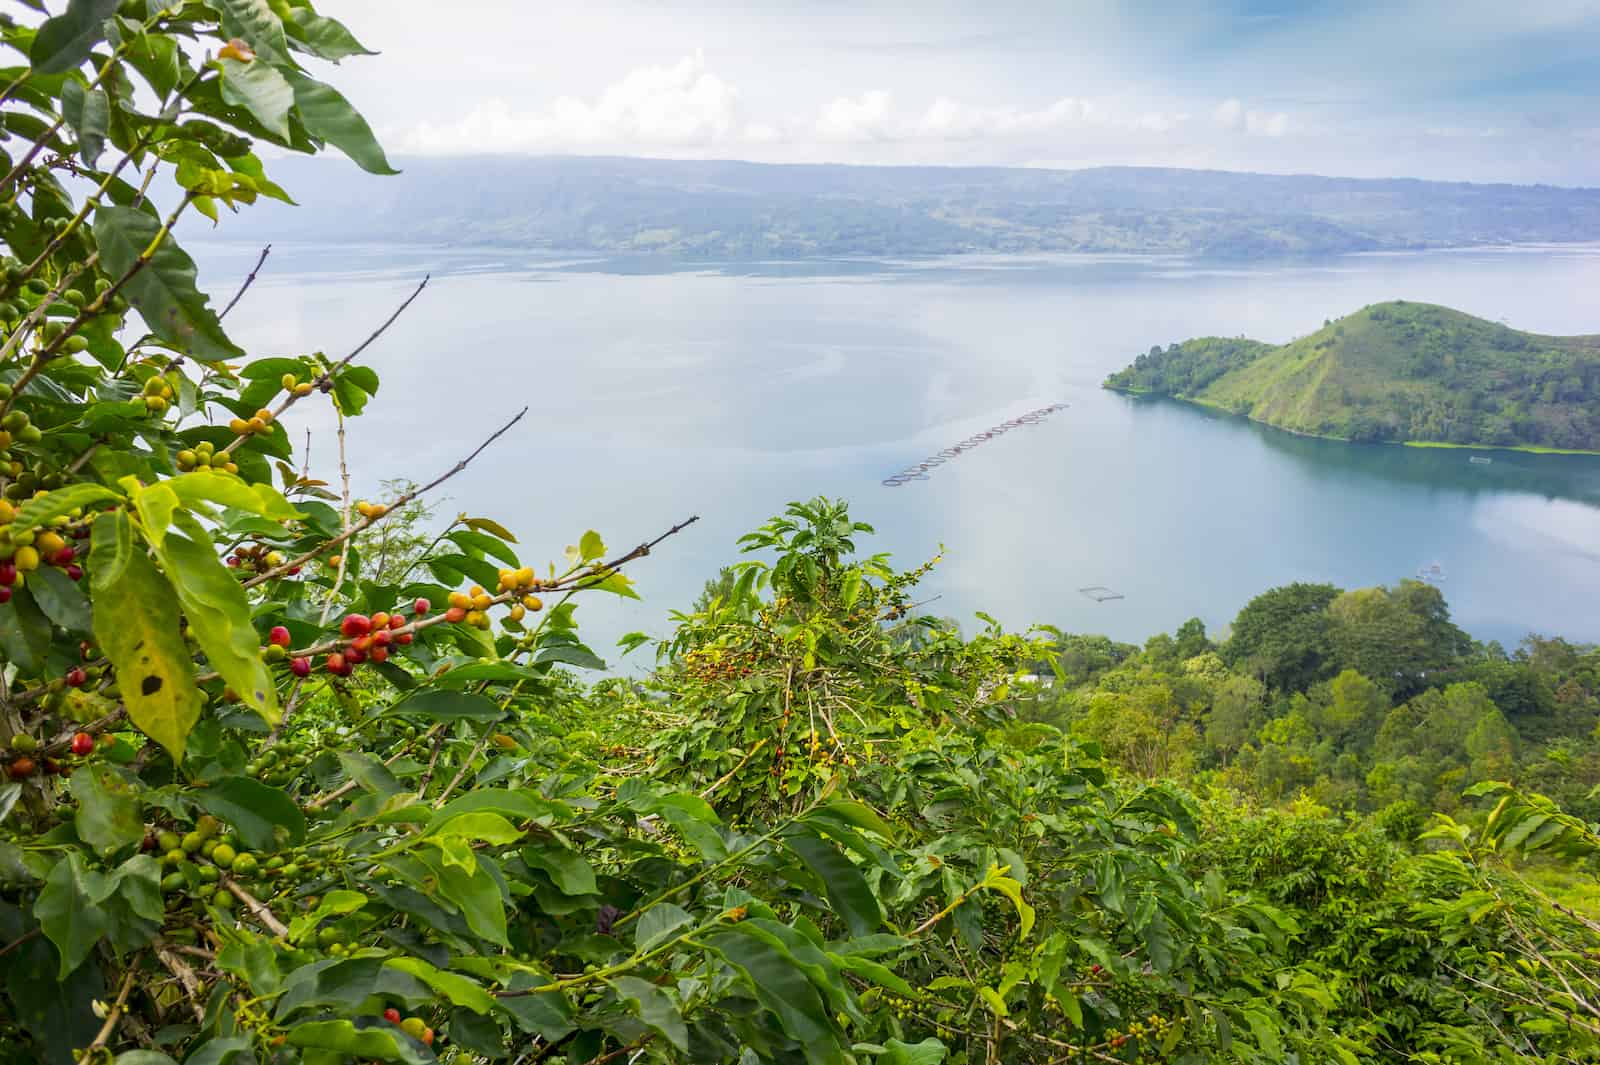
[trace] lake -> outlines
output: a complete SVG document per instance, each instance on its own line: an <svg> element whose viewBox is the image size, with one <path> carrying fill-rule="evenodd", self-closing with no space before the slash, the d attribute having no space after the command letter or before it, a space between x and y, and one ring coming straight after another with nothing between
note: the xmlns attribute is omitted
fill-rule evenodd
<svg viewBox="0 0 1600 1065"><path fill-rule="evenodd" d="M1600 246L1570 246L1359 256L1313 265L1224 268L1160 257L1067 256L685 266L530 255L504 249L281 245L227 325L251 353L347 352L378 325L427 271L434 279L404 317L362 358L383 376L381 396L351 428L349 457L359 493L374 497L380 476L432 479L525 404L531 415L442 491L441 515L464 509L500 519L521 537L526 562L544 562L592 526L616 549L644 541L692 513L702 520L632 569L643 603L593 595L577 616L602 655L623 631L668 632L668 610L686 607L719 565L738 558L735 539L793 500L820 494L849 498L854 516L877 527L862 543L910 568L946 548L918 597L971 632L981 610L1014 628L1037 622L1137 641L1198 615L1215 632L1260 590L1299 579L1356 588L1434 571L1457 621L1477 637L1513 644L1530 631L1600 641L1600 458L1352 445L1305 439L1165 401L1137 400L1102 391L1100 380L1152 346L1212 333L1283 342L1368 303L1395 298L1441 303L1537 333L1600 332L1592 294L1600 289ZM992 440L903 487L884 487L881 479L985 428L1054 402L1069 408ZM257 247L191 241L213 300L225 301L254 260ZM313 469L336 481L336 451L329 417L289 418L297 445L311 428ZM1099 603L1078 590L1101 585L1124 597Z"/></svg>

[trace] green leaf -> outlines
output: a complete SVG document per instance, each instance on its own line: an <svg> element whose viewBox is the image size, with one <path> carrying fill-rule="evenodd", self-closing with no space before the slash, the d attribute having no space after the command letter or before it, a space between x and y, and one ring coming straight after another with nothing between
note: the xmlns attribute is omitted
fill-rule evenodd
<svg viewBox="0 0 1600 1065"><path fill-rule="evenodd" d="M295 103L295 93L285 75L268 63L257 60L246 62L229 58L220 60L222 71L221 98L230 105L243 106L267 129L284 141L291 139L287 115Z"/></svg>
<svg viewBox="0 0 1600 1065"><path fill-rule="evenodd" d="M460 720L493 721L504 716L506 712L492 700L478 694L438 689L428 689L409 696L391 705L380 713L378 717L401 716L419 716L433 720Z"/></svg>
<svg viewBox="0 0 1600 1065"><path fill-rule="evenodd" d="M875 894L856 865L833 843L813 835L792 835L782 840L823 883L827 897L835 913L845 922L852 936L862 936L872 933L882 924L883 916Z"/></svg>
<svg viewBox="0 0 1600 1065"><path fill-rule="evenodd" d="M89 634L92 624L92 616L89 601L78 584L61 570L53 567L42 567L29 575L28 589L37 605L50 620L62 628L78 634Z"/></svg>
<svg viewBox="0 0 1600 1065"><path fill-rule="evenodd" d="M286 1042L291 1046L336 1051L346 1056L342 1061L354 1057L399 1062L409 1065L433 1065L438 1060L418 1042L403 1034L397 1027L379 1019L370 1027L358 1029L351 1020L326 1020L303 1023L289 1029Z"/></svg>
<svg viewBox="0 0 1600 1065"><path fill-rule="evenodd" d="M578 548L581 559L586 562L602 558L605 553L605 546L599 534L592 529L584 533L580 540Z"/></svg>
<svg viewBox="0 0 1600 1065"><path fill-rule="evenodd" d="M267 723L275 725L281 716L275 683L261 655L259 638L252 623L251 608L245 590L227 567L223 565L202 526L186 513L179 513L174 522L186 535L171 532L157 547L157 553L189 621L190 630L212 666L245 704L258 712Z"/></svg>
<svg viewBox="0 0 1600 1065"><path fill-rule="evenodd" d="M765 940L742 932L737 924L731 929L708 936L705 941L708 947L723 958L744 980L758 1001L775 1016L785 1032L808 1047L833 1044L832 1053L822 1060L839 1061L843 1059L832 1037L832 1027L826 1007L807 975L789 955Z"/></svg>
<svg viewBox="0 0 1600 1065"><path fill-rule="evenodd" d="M41 24L29 51L30 62L35 74L57 74L73 69L88 59L94 46L104 39L104 22L115 14L119 0L69 0L66 12Z"/></svg>
<svg viewBox="0 0 1600 1065"><path fill-rule="evenodd" d="M642 953L667 941L672 935L685 926L694 923L695 919L690 913L671 903L660 903L645 912L638 920L635 930L635 949L637 953Z"/></svg>
<svg viewBox="0 0 1600 1065"><path fill-rule="evenodd" d="M79 803L79 810L73 822L79 837L103 857L141 842L145 834L140 802L134 789L118 770L108 764L80 766L72 775L68 786Z"/></svg>
<svg viewBox="0 0 1600 1065"><path fill-rule="evenodd" d="M238 358L242 354L224 334L216 316L196 286L196 268L192 259L165 234L146 265L130 277L121 291L138 310L152 333L167 343L209 362ZM96 210L93 234L101 256L101 267L108 276L118 279L129 272L161 233L161 222L135 208L103 205Z"/></svg>
<svg viewBox="0 0 1600 1065"><path fill-rule="evenodd" d="M568 896L581 896L597 894L598 888L593 869L583 856L573 851L551 845L539 845L525 848L520 852L523 859L530 867L539 869L548 874L559 891Z"/></svg>
<svg viewBox="0 0 1600 1065"><path fill-rule="evenodd" d="M678 1006L666 992L648 981L636 977L622 976L608 980L622 1002L632 1005L640 1020L648 1027L663 1037L681 1053L688 1053L688 1038L687 1027Z"/></svg>
<svg viewBox="0 0 1600 1065"><path fill-rule="evenodd" d="M0 604L0 650L6 662L13 663L25 674L38 673L42 668L51 643L52 630L50 621L35 602L31 593L26 587L15 590L10 603Z"/></svg>
<svg viewBox="0 0 1600 1065"><path fill-rule="evenodd" d="M215 470L197 470L168 480L164 482L184 505L191 507L200 502L209 502L275 519L290 520L301 517L300 513L275 489L268 483L249 484L237 475Z"/></svg>
<svg viewBox="0 0 1600 1065"><path fill-rule="evenodd" d="M109 127L110 103L107 94L101 89L86 90L78 81L68 79L62 87L61 100L62 115L77 137L80 157L85 164L92 167L103 151Z"/></svg>
<svg viewBox="0 0 1600 1065"><path fill-rule="evenodd" d="M47 524L65 516L74 509L108 501L122 502L124 497L108 488L95 483L83 482L66 486L32 497L19 507L13 525L13 532L21 532Z"/></svg>
<svg viewBox="0 0 1600 1065"><path fill-rule="evenodd" d="M52 870L34 906L34 913L46 937L55 945L60 956L59 978L63 980L85 960L94 946L109 930L108 914L94 900L105 879L104 875L85 869L79 854L71 850Z"/></svg>
<svg viewBox="0 0 1600 1065"><path fill-rule="evenodd" d="M715 812L705 800L694 795L685 793L657 795L644 790L625 798L624 803L630 808L643 813L656 813L671 824L709 861L719 861L727 857L727 849L721 835L721 823ZM624 794L619 791L619 800Z"/></svg>
<svg viewBox="0 0 1600 1065"><path fill-rule="evenodd" d="M119 1054L113 1061L113 1065L177 1065L174 1059L167 1055L156 1051L136 1050Z"/></svg>
<svg viewBox="0 0 1600 1065"><path fill-rule="evenodd" d="M232 826L246 846L252 849L269 851L298 846L304 842L307 828L305 817L298 804L283 791L246 776L230 776L213 781L207 786L194 789L189 795L202 809Z"/></svg>
<svg viewBox="0 0 1600 1065"><path fill-rule="evenodd" d="M501 946L508 947L504 906L498 882L481 866L471 873L448 863L442 850L435 856L427 847L416 852L419 859L435 873L438 894L455 906L476 934Z"/></svg>
<svg viewBox="0 0 1600 1065"><path fill-rule="evenodd" d="M314 138L333 144L364 169L375 174L396 174L400 172L390 166L368 123L337 90L308 76L290 71L288 77L293 90L295 105L306 131Z"/></svg>
<svg viewBox="0 0 1600 1065"><path fill-rule="evenodd" d="M95 638L116 670L122 697L132 722L181 761L188 735L200 714L202 699L180 628L177 596L143 551L132 549L131 519L121 512L95 519L91 551Z"/></svg>
<svg viewBox="0 0 1600 1065"><path fill-rule="evenodd" d="M414 975L455 1005L470 1009L479 1014L486 1014L494 1010L495 1000L481 985L461 975L443 971L418 958L405 957L388 961L386 966Z"/></svg>
<svg viewBox="0 0 1600 1065"><path fill-rule="evenodd" d="M477 551L512 567L520 567L520 562L516 554L503 541L498 538L470 530L459 530L449 534L447 538L464 548Z"/></svg>
<svg viewBox="0 0 1600 1065"><path fill-rule="evenodd" d="M565 664L587 669L602 670L606 668L606 662L592 652L589 648L577 643L556 643L542 646L535 658L535 664L548 664L552 663Z"/></svg>
<svg viewBox="0 0 1600 1065"><path fill-rule="evenodd" d="M930 1037L916 1044L909 1044L896 1039L889 1039L885 1045L886 1053L878 1058L878 1065L941 1065L948 1051L943 1043L936 1038Z"/></svg>
<svg viewBox="0 0 1600 1065"><path fill-rule="evenodd" d="M448 803L439 809L425 830L425 834L431 834L437 827L462 814L479 811L490 811L515 820L537 820L555 815L566 815L569 811L562 803L539 795L528 790L492 789L486 788L469 792Z"/></svg>
<svg viewBox="0 0 1600 1065"><path fill-rule="evenodd" d="M355 55L371 55L378 54L362 46L349 30L336 20L319 15L304 7L294 7L289 10L286 29L291 36L319 58L337 63L341 59Z"/></svg>
<svg viewBox="0 0 1600 1065"><path fill-rule="evenodd" d="M369 900L366 896L358 892L344 889L335 889L324 896L313 911L295 917L290 921L288 939L293 943L298 943L309 933L315 930L326 917L339 916L358 911L366 906Z"/></svg>
<svg viewBox="0 0 1600 1065"><path fill-rule="evenodd" d="M270 64L288 64L292 62L285 37L284 26L267 0L213 0L212 6L222 11L224 35L228 37L237 36L243 39L260 59Z"/></svg>

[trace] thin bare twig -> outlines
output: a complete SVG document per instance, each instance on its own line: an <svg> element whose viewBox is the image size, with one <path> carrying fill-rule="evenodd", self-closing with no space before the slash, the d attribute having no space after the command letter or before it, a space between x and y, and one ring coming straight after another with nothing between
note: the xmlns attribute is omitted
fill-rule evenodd
<svg viewBox="0 0 1600 1065"><path fill-rule="evenodd" d="M343 412L336 410L337 426L338 460L342 490L341 529L343 537L348 538L350 534L351 495L349 473L346 454L346 432ZM349 553L341 551L334 581L324 600L317 628L324 628L347 572Z"/></svg>
<svg viewBox="0 0 1600 1065"><path fill-rule="evenodd" d="M380 337L400 316L422 292L432 276L426 274L417 287L382 324L359 345L312 382L314 390L326 390L330 388L334 376ZM303 397L295 391L290 391L272 412L274 421ZM250 434L241 434L217 453L225 456L230 453L247 439Z"/></svg>
<svg viewBox="0 0 1600 1065"><path fill-rule="evenodd" d="M255 281L262 266L270 254L272 246L269 242L261 251L256 263L235 294L218 314L218 320L224 319Z"/></svg>
<svg viewBox="0 0 1600 1065"><path fill-rule="evenodd" d="M493 433L471 453L428 484L408 491L386 506L384 511L347 526L341 534L306 552L244 582L243 587L247 589L283 575L307 563L334 547L338 546L390 514L398 512L405 504L431 490L462 471L480 454L526 415L529 408L524 407L521 411Z"/></svg>
<svg viewBox="0 0 1600 1065"><path fill-rule="evenodd" d="M156 955L174 975L187 993L189 1004L199 1022L204 1023L205 1014L201 1002L203 998L203 987L192 968L177 956L178 946L163 942L156 947ZM197 948L184 948L191 951ZM207 952L205 956L214 957Z"/></svg>

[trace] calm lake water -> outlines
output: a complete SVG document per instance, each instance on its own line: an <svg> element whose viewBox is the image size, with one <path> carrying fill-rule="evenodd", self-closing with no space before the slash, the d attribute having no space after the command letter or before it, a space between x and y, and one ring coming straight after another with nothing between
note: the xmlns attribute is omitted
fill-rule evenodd
<svg viewBox="0 0 1600 1065"><path fill-rule="evenodd" d="M1395 298L1441 303L1546 334L1599 331L1600 249L1593 246L1351 257L1328 265L1222 269L1153 257L1019 257L670 268L659 264L536 257L499 249L277 246L258 285L228 320L231 333L252 353L348 352L430 271L434 279L403 319L364 357L384 378L380 397L352 427L350 459L359 490L370 496L382 475L430 480L526 403L531 415L447 488L441 514L463 509L496 517L520 534L528 562L553 558L592 526L615 548L634 544L695 513L702 520L633 569L644 603L593 596L577 615L602 655L622 631L667 632L667 611L687 606L720 564L737 558L735 539L796 498L842 495L879 533L863 542L911 568L946 546L945 560L922 585L929 609L975 629L979 609L1016 628L1035 621L1137 641L1198 615L1215 631L1258 591L1298 579L1353 587L1392 582L1437 564L1455 618L1477 637L1513 643L1530 631L1600 641L1600 459L1350 445L1304 439L1164 401L1136 401L1100 390L1101 379L1153 345L1213 333L1282 342L1368 303ZM882 487L881 479L960 439L1023 412L1059 401L1070 409L990 441L904 488ZM192 243L215 300L229 296L258 249ZM312 430L314 468L335 481L331 421L314 415L290 431ZM1125 598L1098 603L1078 591L1104 585Z"/></svg>

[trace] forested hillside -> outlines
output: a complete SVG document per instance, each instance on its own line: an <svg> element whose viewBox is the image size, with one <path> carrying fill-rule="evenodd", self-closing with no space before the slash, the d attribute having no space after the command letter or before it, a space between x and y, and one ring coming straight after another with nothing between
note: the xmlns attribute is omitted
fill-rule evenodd
<svg viewBox="0 0 1600 1065"><path fill-rule="evenodd" d="M301 195L305 210L269 207L240 229L263 238L507 245L521 248L707 259L1029 252L1112 252L1180 254L1237 260L1529 241L1600 240L1600 190L1115 167L1068 171L1006 168L795 165L613 158L508 157L399 159L402 177L376 186L338 164L288 161L277 170Z"/></svg>
<svg viewBox="0 0 1600 1065"><path fill-rule="evenodd" d="M1528 333L1437 305L1395 301L1365 307L1281 347L1243 339L1201 338L1155 348L1106 380L1107 388L1165 395L1233 412L1294 432L1358 441L1405 441L1600 451L1600 336L1557 337Z"/></svg>
<svg viewBox="0 0 1600 1065"><path fill-rule="evenodd" d="M0 1059L2 1065L963 1065L1595 1062L1600 1056L1600 836L1595 831L1596 651L1542 639L1509 654L1467 640L1432 587L1274 589L1246 606L1222 641L1192 623L1139 649L1042 628L1014 633L983 617L973 633L915 613L938 558L904 571L868 549L872 530L837 499L795 503L738 542L729 571L659 639L624 638L645 669L620 677L581 639L576 610L593 596L634 600L695 517L612 546L573 515L571 544L530 545L478 506L432 515L438 489L497 446L501 491L524 491L547 462L530 409L490 410L526 383L485 382L479 444L446 466L415 438L366 434L360 417L381 391L382 339L427 292L424 280L350 352L246 353L227 332L269 252L213 301L175 235L190 212L220 219L286 193L255 149L340 150L374 175L391 167L361 115L301 65L368 51L307 1L95 2L29 25L0 17L6 125L0 267ZM393 465L381 499L353 492L347 450L363 442ZM337 427L314 469L299 421L314 405ZM382 395L427 424L426 397Z"/></svg>

